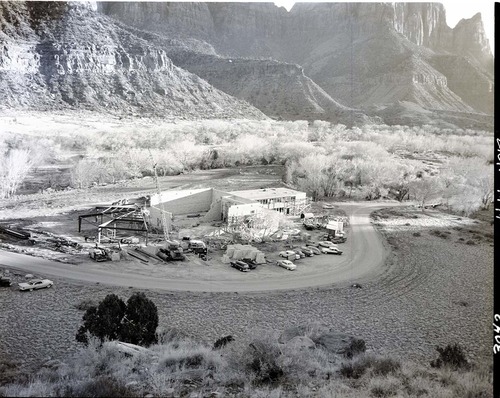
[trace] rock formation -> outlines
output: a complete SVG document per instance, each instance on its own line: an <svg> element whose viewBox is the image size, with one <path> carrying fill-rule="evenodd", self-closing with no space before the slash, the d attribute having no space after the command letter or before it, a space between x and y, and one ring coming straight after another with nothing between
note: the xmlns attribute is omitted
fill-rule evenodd
<svg viewBox="0 0 500 398"><path fill-rule="evenodd" d="M230 57L263 58L271 57L283 62L301 65L305 74L331 97L349 107L362 108L402 103L415 103L418 107L445 112L492 112L493 59L479 14L468 20L463 20L453 29L447 25L444 7L438 3L297 3L289 12L270 3L105 3L98 3L101 11L128 24L172 37L198 39L210 43L217 53Z"/></svg>
<svg viewBox="0 0 500 398"><path fill-rule="evenodd" d="M157 47L165 49L170 59L177 65L201 77L215 87L233 96L244 100L250 103L267 115L277 119L298 120L311 120L320 119L350 125L370 120L364 114L359 111L347 107L337 102L320 87L304 74L303 68L296 64L287 63L270 59L259 59L219 56L211 45L196 39L173 39L143 31L133 30L134 34L140 36Z"/></svg>
<svg viewBox="0 0 500 398"><path fill-rule="evenodd" d="M144 115L156 115L178 117L265 118L262 113L250 105L216 89L200 78L174 65L164 50L153 46L122 28L111 19L95 12L88 3L42 3L36 2L18 3L1 2L0 7L0 92L2 96L2 107L38 109L85 109Z"/></svg>
<svg viewBox="0 0 500 398"><path fill-rule="evenodd" d="M297 3L290 12L271 3L219 3L107 2L97 3L97 11L88 3L44 2L0 2L0 92L4 100L0 106L45 109L82 108L133 114L149 114L177 117L266 117L289 119L320 119L347 124L378 120L394 123L427 123L437 117L452 123L471 118L481 124L482 117L493 112L493 58L484 31L480 15L461 21L452 30L446 23L445 9L438 3Z"/></svg>

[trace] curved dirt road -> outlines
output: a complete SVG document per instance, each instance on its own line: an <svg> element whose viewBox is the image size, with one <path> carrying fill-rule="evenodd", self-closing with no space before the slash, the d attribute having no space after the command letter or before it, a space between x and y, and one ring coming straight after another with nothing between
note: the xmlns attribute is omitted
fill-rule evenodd
<svg viewBox="0 0 500 398"><path fill-rule="evenodd" d="M350 218L351 232L348 240L344 247L344 254L332 261L332 266L329 270L307 275L302 275L298 272L285 272L285 277L256 280L205 280L156 278L149 276L100 269L79 265L65 264L29 256L4 251L0 251L0 266L12 268L28 272L77 280L87 282L144 289L155 289L173 291L234 292L250 292L297 289L309 287L316 287L371 279L381 271L387 254L387 250L382 243L381 237L371 224L369 218L370 213L381 208L400 205L394 202L365 203L352 202L340 204Z"/></svg>

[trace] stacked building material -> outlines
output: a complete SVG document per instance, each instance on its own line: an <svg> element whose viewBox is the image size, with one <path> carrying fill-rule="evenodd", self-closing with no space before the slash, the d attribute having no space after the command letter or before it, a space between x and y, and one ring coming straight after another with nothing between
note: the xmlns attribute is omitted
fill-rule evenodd
<svg viewBox="0 0 500 398"><path fill-rule="evenodd" d="M232 260L250 259L255 261L258 265L266 262L264 253L251 245L235 244L233 245L228 245L226 252L223 257L223 262L228 263Z"/></svg>

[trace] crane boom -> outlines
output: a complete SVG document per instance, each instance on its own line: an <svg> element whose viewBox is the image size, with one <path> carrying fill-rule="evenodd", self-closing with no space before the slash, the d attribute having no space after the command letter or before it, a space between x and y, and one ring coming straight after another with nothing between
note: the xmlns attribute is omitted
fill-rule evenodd
<svg viewBox="0 0 500 398"><path fill-rule="evenodd" d="M162 220L162 225L163 233L165 241L169 240L168 226L164 208L163 203L161 200L161 191L158 177L157 172L157 163L155 163L152 154L150 150L149 151L149 152L151 159L153 163L153 167L155 183L159 200L159 204Z"/></svg>

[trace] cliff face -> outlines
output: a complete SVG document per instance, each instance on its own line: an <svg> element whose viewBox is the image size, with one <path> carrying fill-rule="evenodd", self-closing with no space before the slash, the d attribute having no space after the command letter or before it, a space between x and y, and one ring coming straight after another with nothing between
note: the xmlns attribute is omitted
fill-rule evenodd
<svg viewBox="0 0 500 398"><path fill-rule="evenodd" d="M231 59L214 56L205 56L201 57L190 57L178 63L183 67L203 78L216 87L238 98L244 99L255 106L267 115L277 118L282 118L290 120L312 120L319 119L328 120L349 125L366 120L363 114L340 104L303 73L302 67L277 61L235 58ZM173 61L177 62L176 56L172 56Z"/></svg>
<svg viewBox="0 0 500 398"><path fill-rule="evenodd" d="M198 39L181 37L175 38L127 27L130 32L140 37L159 48L163 48L174 64L197 75L222 91L251 104L267 115L276 118L308 120L322 119L350 125L367 121L367 117L361 112L342 105L336 101L314 82L304 74L303 68L298 65L270 59L258 59L223 56L218 55L212 45ZM132 14L131 19L136 19Z"/></svg>
<svg viewBox="0 0 500 398"><path fill-rule="evenodd" d="M174 65L163 50L128 32L110 19L93 11L89 4L81 3L15 3L1 2L0 7L0 24L2 28L0 39L0 90L3 100L1 106L10 108L25 107L32 109L50 109L85 108L98 111L184 117L239 117L264 118L263 114L255 108L216 89L198 77Z"/></svg>
<svg viewBox="0 0 500 398"><path fill-rule="evenodd" d="M490 48L489 41L486 37L480 13L478 13L470 19L462 19L453 30L452 46L447 48L453 53L467 55L471 60L476 61L479 65L485 68L489 74L493 74L493 59Z"/></svg>
<svg viewBox="0 0 500 398"><path fill-rule="evenodd" d="M493 86L492 56L479 15L461 22L452 30L446 23L445 9L438 3L296 3L290 12L269 3L124 3L98 3L102 12L141 28L180 38L192 37L209 42L219 54L255 58L270 57L284 62L301 65L306 74L332 97L351 107L383 105L404 101L413 102L422 107L440 110L491 112L492 92L488 89ZM469 95L467 87L474 82L459 82L457 78L461 74L481 79ZM452 68L445 66L440 60L444 55L455 57L456 65ZM147 26L147 20L155 20Z"/></svg>

